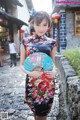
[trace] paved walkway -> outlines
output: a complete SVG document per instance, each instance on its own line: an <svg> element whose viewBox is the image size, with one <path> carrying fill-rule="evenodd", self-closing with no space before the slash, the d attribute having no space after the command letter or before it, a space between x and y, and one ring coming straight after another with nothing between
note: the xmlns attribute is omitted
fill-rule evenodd
<svg viewBox="0 0 80 120"><path fill-rule="evenodd" d="M8 114L9 120L34 120L33 114L27 104L24 104L24 91L25 75L20 69L19 62L18 60L18 65L15 67L11 67L10 69L9 64L8 62L5 62L4 67L0 67L0 116L2 115L1 112L8 112ZM56 120L56 117L59 113L59 77L56 81L56 89L54 99L53 105L50 113L48 116L47 120ZM9 60L8 58L6 61Z"/></svg>

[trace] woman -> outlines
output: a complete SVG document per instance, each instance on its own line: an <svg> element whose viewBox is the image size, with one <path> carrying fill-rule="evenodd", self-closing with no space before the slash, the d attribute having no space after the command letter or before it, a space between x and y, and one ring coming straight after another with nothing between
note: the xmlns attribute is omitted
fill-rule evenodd
<svg viewBox="0 0 80 120"><path fill-rule="evenodd" d="M35 69L35 70L31 72L24 69L24 62L26 58L27 57L31 54L36 52L40 52L45 53L52 58L53 62L54 61L56 49L56 44L55 40L54 40L51 38L46 37L45 34L50 26L50 18L48 14L46 12L42 11L41 12L37 12L34 17L32 21L35 32L35 35L34 35L22 40L21 49L21 58L20 62L22 70L27 74L26 81L26 86L25 84L26 89L25 94L25 103L27 103L33 112L34 114L35 120L45 120L47 119L47 115L49 112L51 108L51 106L53 102L54 92L54 88L55 88L54 86L55 84L52 85L51 92L50 90L48 91L47 88L48 90L47 86L45 92L43 91L40 93L41 95L42 96L38 95L38 90L40 89L35 89L35 85L33 86L31 86L30 79L33 78L38 78L43 75L43 70L39 70ZM55 79L54 78L55 74L55 70L51 70L53 71L44 71L47 77L51 78L51 79ZM48 92L48 93L46 97L46 92L47 90ZM50 95L49 97L48 95L49 93ZM53 84L54 82L54 80L53 80Z"/></svg>

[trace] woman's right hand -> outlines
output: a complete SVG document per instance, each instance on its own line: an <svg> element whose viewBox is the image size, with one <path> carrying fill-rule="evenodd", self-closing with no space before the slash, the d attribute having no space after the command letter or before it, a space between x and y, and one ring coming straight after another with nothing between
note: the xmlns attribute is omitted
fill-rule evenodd
<svg viewBox="0 0 80 120"><path fill-rule="evenodd" d="M35 78L36 78L40 77L43 73L44 72L40 70L42 69L36 69L33 71L32 72L25 70L23 65L19 66L21 67L22 71L30 76L31 76Z"/></svg>
<svg viewBox="0 0 80 120"><path fill-rule="evenodd" d="M42 71L33 71L28 74L28 75L33 77L36 78L40 77L43 73Z"/></svg>

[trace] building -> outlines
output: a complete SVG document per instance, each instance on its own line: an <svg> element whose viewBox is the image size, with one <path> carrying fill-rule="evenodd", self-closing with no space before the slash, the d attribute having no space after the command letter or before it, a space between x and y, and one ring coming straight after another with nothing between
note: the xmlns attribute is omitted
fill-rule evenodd
<svg viewBox="0 0 80 120"><path fill-rule="evenodd" d="M62 49L71 48L80 47L80 0L52 0L53 8L53 13L57 12L58 13L60 14L59 28L57 29L59 29L60 39L60 48ZM53 35L54 37L54 34Z"/></svg>
<svg viewBox="0 0 80 120"><path fill-rule="evenodd" d="M28 25L28 22L27 22L30 16L29 13L30 6L26 4L28 4L28 2L25 2L28 0L23 0L21 3L21 0L5 0L5 2L2 0L0 0L0 44L1 44L3 48L5 53L8 52L8 41L13 38L15 43L16 43L17 47L18 50L20 43L21 32L20 34L20 30L24 25L27 29ZM21 8L21 12L20 10L19 8ZM25 19L24 17L25 15ZM31 0L30 1L31 3ZM24 14L21 14L22 13Z"/></svg>
<svg viewBox="0 0 80 120"><path fill-rule="evenodd" d="M19 1L23 6L24 7L17 6L18 18L28 24L28 22L30 17L30 13L33 7L32 0L22 0L24 1L20 0ZM21 40L25 31L26 35L29 35L30 30L28 29L30 29L29 26L29 24L28 26L24 25L22 26L20 31L22 32L22 35L20 39Z"/></svg>

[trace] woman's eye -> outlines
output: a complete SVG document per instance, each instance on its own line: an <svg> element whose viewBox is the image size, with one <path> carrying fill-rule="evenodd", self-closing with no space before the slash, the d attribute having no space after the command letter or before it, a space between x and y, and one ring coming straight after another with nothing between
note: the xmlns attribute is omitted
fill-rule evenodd
<svg viewBox="0 0 80 120"><path fill-rule="evenodd" d="M47 24L44 24L44 26L47 26Z"/></svg>
<svg viewBox="0 0 80 120"><path fill-rule="evenodd" d="M39 24L35 26L41 26Z"/></svg>

